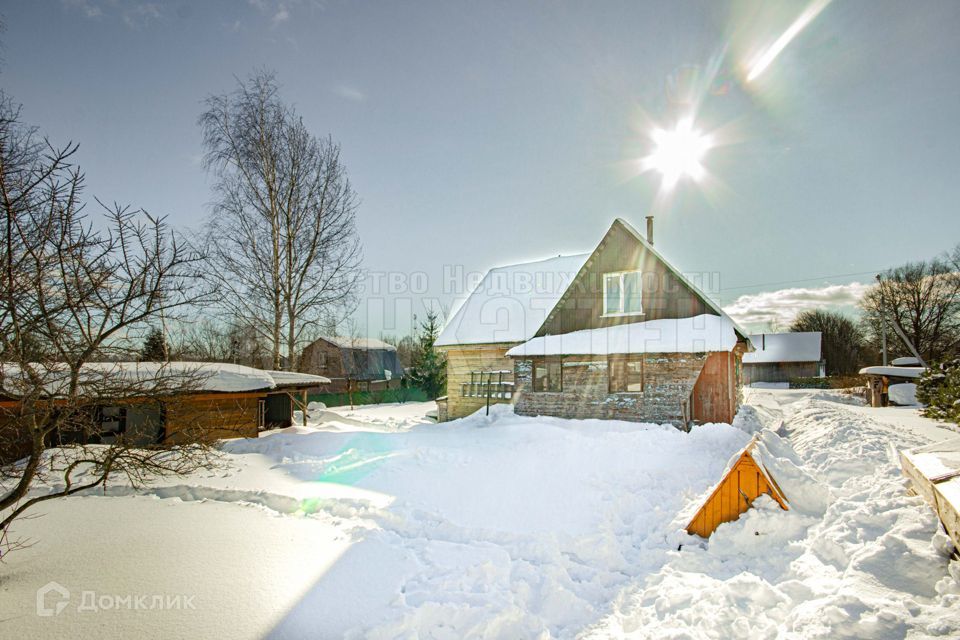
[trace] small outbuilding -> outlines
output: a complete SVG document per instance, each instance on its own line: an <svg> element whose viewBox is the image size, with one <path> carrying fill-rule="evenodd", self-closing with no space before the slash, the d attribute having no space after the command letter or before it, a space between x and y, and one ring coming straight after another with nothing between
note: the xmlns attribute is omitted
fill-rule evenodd
<svg viewBox="0 0 960 640"><path fill-rule="evenodd" d="M399 387L404 372L398 356L396 347L379 339L369 338L356 338L344 336L329 336L319 338L303 349L300 370L306 373L323 376L330 379L330 383L324 390L331 393L343 393L350 389L362 391L376 390Z"/></svg>
<svg viewBox="0 0 960 640"><path fill-rule="evenodd" d="M786 333L768 333L751 335L750 340L755 350L743 355L743 371L744 385L759 382L775 383L788 382L793 378L810 377L823 377L825 373L825 362L822 357L822 336L820 332L788 332Z"/></svg>
<svg viewBox="0 0 960 640"><path fill-rule="evenodd" d="M753 438L748 445L733 457L723 477L697 511L686 527L688 533L706 538L710 536L720 524L737 520L741 514L750 508L754 500L765 493L779 504L782 509L788 510L788 501L756 452L759 435Z"/></svg>
<svg viewBox="0 0 960 640"><path fill-rule="evenodd" d="M887 407L890 403L890 387L898 385L914 385L925 370L923 366L871 366L860 369L859 373L867 378L867 400L872 407Z"/></svg>
<svg viewBox="0 0 960 640"><path fill-rule="evenodd" d="M191 441L199 436L212 439L255 437L262 430L291 426L295 408L305 408L305 390L329 383L326 377L293 372L269 371L228 363L188 362L104 362L87 364L81 369L80 398L95 418L96 433L74 432L54 434L48 445L111 443L121 437L134 446ZM0 451L0 462L9 462L24 456L29 449L22 420L30 413L23 391L31 389L18 365L0 362L0 431L3 442L11 443L9 451ZM45 382L43 402L56 404L65 398L69 373L64 366L54 363L40 366Z"/></svg>

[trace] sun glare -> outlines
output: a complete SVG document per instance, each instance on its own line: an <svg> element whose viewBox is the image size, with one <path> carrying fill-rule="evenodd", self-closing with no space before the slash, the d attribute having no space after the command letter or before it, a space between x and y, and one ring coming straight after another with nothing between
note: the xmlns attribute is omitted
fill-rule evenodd
<svg viewBox="0 0 960 640"><path fill-rule="evenodd" d="M711 137L694 128L692 119L685 119L680 121L673 130L654 128L650 135L655 145L652 154L644 159L644 167L659 172L662 176L664 187L671 188L685 175L698 182L706 172L701 161L712 145Z"/></svg>

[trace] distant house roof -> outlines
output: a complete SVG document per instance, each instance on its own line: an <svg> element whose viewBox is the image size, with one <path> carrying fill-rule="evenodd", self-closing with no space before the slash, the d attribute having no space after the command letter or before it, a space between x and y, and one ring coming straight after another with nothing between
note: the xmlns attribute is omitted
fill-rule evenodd
<svg viewBox="0 0 960 640"><path fill-rule="evenodd" d="M592 355L663 353L701 353L733 350L737 343L737 338L732 320L711 314L703 314L693 317L674 319L664 319L570 332L565 334L536 337L507 351L507 356Z"/></svg>
<svg viewBox="0 0 960 640"><path fill-rule="evenodd" d="M327 377L288 372L272 372L229 363L187 362L97 362L85 364L80 371L80 387L95 385L99 388L113 384L121 392L125 391L124 386L139 388L144 392L175 391L178 382L191 391L226 392L246 392L272 389L281 386L330 383ZM60 363L35 365L41 372L45 386L45 392L51 396L58 396L66 393L69 382L69 370ZM30 386L21 373L19 365L12 363L0 363L0 384L4 393L18 397Z"/></svg>
<svg viewBox="0 0 960 640"><path fill-rule="evenodd" d="M510 265L491 269L453 315L440 334L436 342L437 346L464 344L509 343L521 342L530 338L537 332L590 255L585 253Z"/></svg>
<svg viewBox="0 0 960 640"><path fill-rule="evenodd" d="M781 333L753 334L749 337L756 351L743 354L743 364L753 364L787 362L819 362L821 358L821 332L789 332Z"/></svg>
<svg viewBox="0 0 960 640"><path fill-rule="evenodd" d="M353 338L345 336L325 336L321 338L341 348L350 349L361 349L365 350L376 349L381 349L391 351L396 351L396 347L379 339L371 338Z"/></svg>

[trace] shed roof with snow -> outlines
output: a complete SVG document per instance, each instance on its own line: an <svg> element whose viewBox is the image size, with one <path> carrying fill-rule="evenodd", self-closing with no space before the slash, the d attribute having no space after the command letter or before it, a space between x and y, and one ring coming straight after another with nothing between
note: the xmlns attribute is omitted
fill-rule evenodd
<svg viewBox="0 0 960 640"><path fill-rule="evenodd" d="M107 385L138 387L145 392L175 391L178 382L191 391L233 393L268 390L283 386L312 386L330 383L327 377L289 372L272 372L236 364L223 363L173 361L169 362L87 362L80 370L80 387L94 385L100 388ZM61 363L38 363L33 365L40 373L47 393L52 397L65 394L70 381L68 368ZM4 393L18 398L25 389L31 388L31 384L25 379L19 365L14 363L0 363L0 384Z"/></svg>
<svg viewBox="0 0 960 640"><path fill-rule="evenodd" d="M927 369L923 367L885 366L870 366L862 368L859 372L861 375L876 376L883 376L899 378L908 378L912 379L917 378Z"/></svg>
<svg viewBox="0 0 960 640"><path fill-rule="evenodd" d="M788 332L780 333L754 334L749 337L756 351L744 354L743 359L743 364L759 364L789 362L820 362L822 355L822 332Z"/></svg>
<svg viewBox="0 0 960 640"><path fill-rule="evenodd" d="M710 536L720 524L737 520L739 516L750 508L754 500L763 494L767 494L785 510L789 509L787 499L764 463L763 456L758 449L763 433L757 433L744 448L732 457L721 480L715 486L689 522L686 529L688 533L706 538Z"/></svg>

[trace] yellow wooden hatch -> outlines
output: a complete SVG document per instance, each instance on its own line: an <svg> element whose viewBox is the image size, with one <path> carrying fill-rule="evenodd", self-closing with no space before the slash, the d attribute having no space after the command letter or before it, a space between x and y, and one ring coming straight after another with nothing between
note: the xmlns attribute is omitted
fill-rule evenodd
<svg viewBox="0 0 960 640"><path fill-rule="evenodd" d="M722 523L737 520L741 514L751 507L754 500L762 494L770 495L784 510L788 510L787 501L780 488L759 459L754 457L759 433L737 455L736 459L717 486L704 502L686 527L688 533L706 538Z"/></svg>

